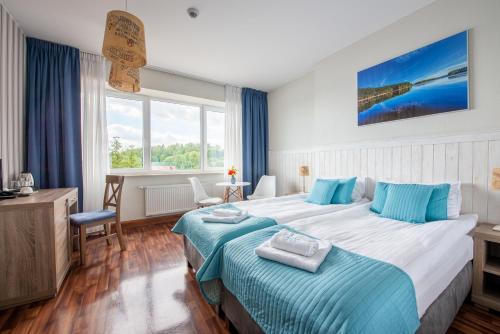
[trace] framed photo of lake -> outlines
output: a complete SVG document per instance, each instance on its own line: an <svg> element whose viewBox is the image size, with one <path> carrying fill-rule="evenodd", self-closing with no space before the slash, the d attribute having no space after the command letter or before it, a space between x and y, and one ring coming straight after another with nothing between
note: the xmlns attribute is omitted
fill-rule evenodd
<svg viewBox="0 0 500 334"><path fill-rule="evenodd" d="M361 71L357 73L358 97L358 126L403 119L469 109L468 31L464 31L400 56Z"/></svg>

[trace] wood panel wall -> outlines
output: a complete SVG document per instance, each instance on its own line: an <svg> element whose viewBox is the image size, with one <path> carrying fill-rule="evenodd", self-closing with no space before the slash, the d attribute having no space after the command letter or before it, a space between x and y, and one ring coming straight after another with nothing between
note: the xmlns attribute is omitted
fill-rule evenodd
<svg viewBox="0 0 500 334"><path fill-rule="evenodd" d="M300 190L302 180L298 172L300 165L309 165L311 176L306 177L306 187L310 189L315 179L321 176L341 177L354 176L367 177L367 195L372 196L376 180L392 180L398 182L424 182L422 183L461 181L462 187L462 213L478 213L480 222L500 223L500 191L492 190L491 183L492 168L500 166L500 132L447 136L428 138L403 139L379 142L338 145L310 150L285 151L271 150L269 157L269 174L277 176L277 195L291 194Z"/></svg>

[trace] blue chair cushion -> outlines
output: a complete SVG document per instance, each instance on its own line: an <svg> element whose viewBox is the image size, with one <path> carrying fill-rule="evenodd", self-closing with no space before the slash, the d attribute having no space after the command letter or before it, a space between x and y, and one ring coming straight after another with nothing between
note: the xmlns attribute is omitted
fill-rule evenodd
<svg viewBox="0 0 500 334"><path fill-rule="evenodd" d="M71 224L78 225L88 224L91 223L116 217L116 213L115 211L107 210L102 210L100 211L86 212L74 214L70 215L70 220Z"/></svg>

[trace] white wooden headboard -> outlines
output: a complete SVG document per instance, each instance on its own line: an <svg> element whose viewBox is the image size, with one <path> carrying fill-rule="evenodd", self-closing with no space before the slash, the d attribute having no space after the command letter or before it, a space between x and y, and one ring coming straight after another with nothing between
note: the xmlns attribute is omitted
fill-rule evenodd
<svg viewBox="0 0 500 334"><path fill-rule="evenodd" d="M478 213L480 222L500 223L500 191L493 190L491 186L491 176L493 167L500 167L500 132L445 136L426 138L405 138L382 141L328 146L311 150L269 150L269 175L277 175L277 193L282 196L300 190L301 181L298 170L300 165L309 165L311 176L306 177L306 187L309 189L317 176L360 176L369 178L367 195L373 194L374 180L382 179L403 182L439 182L460 180L462 184L462 213Z"/></svg>

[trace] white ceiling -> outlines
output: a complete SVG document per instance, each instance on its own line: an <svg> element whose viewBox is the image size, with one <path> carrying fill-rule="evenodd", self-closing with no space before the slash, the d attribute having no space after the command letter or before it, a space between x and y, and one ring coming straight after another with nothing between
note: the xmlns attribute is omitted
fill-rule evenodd
<svg viewBox="0 0 500 334"><path fill-rule="evenodd" d="M141 18L145 24L148 64L172 72L216 82L256 88L269 91L308 72L321 59L386 26L428 4L434 0L188 0L128 0L128 10ZM3 0L4 4L21 25L27 35L71 45L90 52L100 53L106 14L111 9L124 9L126 0ZM186 9L191 6L197 7L201 13L195 21L187 16Z"/></svg>

